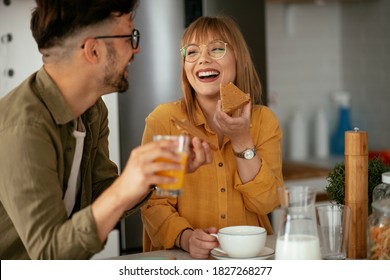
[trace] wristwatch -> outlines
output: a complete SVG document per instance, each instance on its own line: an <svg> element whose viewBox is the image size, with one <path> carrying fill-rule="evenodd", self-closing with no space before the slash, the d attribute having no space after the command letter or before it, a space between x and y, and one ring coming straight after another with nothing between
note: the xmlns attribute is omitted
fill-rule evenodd
<svg viewBox="0 0 390 280"><path fill-rule="evenodd" d="M238 153L233 150L235 156L241 158L249 160L253 158L256 154L256 146L252 147L254 148L248 148L243 151Z"/></svg>

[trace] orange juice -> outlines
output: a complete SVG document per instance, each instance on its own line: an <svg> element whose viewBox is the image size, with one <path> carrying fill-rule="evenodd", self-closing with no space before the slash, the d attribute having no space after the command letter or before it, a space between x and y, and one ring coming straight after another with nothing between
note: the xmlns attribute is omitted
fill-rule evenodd
<svg viewBox="0 0 390 280"><path fill-rule="evenodd" d="M186 154L188 153L178 153L181 157L181 164L184 168L180 170L166 170L158 172L156 173L159 175L171 177L177 178L175 183L165 184L160 184L159 183L158 188L162 189L171 190L181 190L183 186L184 180L185 169L188 155ZM166 162L171 162L170 160L163 158L159 158L155 161Z"/></svg>
<svg viewBox="0 0 390 280"><path fill-rule="evenodd" d="M158 196L171 196L176 197L181 195L184 181L184 177L185 171L188 155L190 141L190 137L186 135L153 135L153 141L170 140L177 140L178 146L174 150L177 154L181 156L181 160L182 170L166 170L158 172L156 174L164 176L172 177L176 178L176 182L169 184L161 184L157 185L156 192ZM157 158L156 161L165 162L170 162L170 160L163 158Z"/></svg>

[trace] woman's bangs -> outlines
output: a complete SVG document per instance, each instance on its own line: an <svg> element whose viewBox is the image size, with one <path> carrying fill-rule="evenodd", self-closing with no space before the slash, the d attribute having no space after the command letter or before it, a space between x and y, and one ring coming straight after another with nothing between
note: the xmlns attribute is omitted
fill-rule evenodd
<svg viewBox="0 0 390 280"><path fill-rule="evenodd" d="M194 42L198 44L205 44L209 43L209 39L216 40L221 40L225 42L229 42L226 32L224 32L225 28L217 23L216 22L212 22L206 21L208 22L201 22L197 25L192 26L191 30L188 31L183 38L183 47Z"/></svg>

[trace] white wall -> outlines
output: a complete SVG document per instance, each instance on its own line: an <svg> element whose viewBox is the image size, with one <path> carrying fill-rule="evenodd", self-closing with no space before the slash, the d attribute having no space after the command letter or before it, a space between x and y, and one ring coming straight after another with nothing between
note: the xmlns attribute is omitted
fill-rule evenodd
<svg viewBox="0 0 390 280"><path fill-rule="evenodd" d="M330 94L334 91L342 89L341 73L340 18L340 6L336 3L326 5L304 4L266 4L268 74L269 104L279 118L284 133L283 140L283 154L286 158L290 153L288 145L290 131L289 126L291 118L295 110L299 110L306 121L309 133L309 143L313 142L313 120L316 111L321 107L325 110L331 126L334 121L331 117L331 99Z"/></svg>
<svg viewBox="0 0 390 280"><path fill-rule="evenodd" d="M12 41L8 43L0 42L0 98L16 86L31 74L40 68L42 64L41 56L38 51L37 46L31 34L30 27L31 10L35 5L35 1L31 0L20 0L16 1L11 1L11 5L5 6L3 1L0 2L0 37L2 38L7 34L12 34ZM13 69L15 74L13 77L9 77L3 73L9 69Z"/></svg>
<svg viewBox="0 0 390 280"><path fill-rule="evenodd" d="M390 1L377 0L379 1L354 1L350 3L332 2L322 5L297 3L293 4L278 4L266 3L267 25L268 79L270 106L273 108L280 120L284 134L283 147L284 158L288 157L290 152L287 144L289 140L289 127L291 116L294 110L299 110L303 113L309 128L309 141L311 145L311 155L313 155L313 121L315 112L319 108L325 108L331 134L335 128L337 117L337 110L329 95L336 90L344 90L349 92L351 96L351 112L352 126L356 126L368 132L370 150L377 149L390 149L390 131L387 124L388 118L388 104L390 104L390 17Z"/></svg>
<svg viewBox="0 0 390 280"><path fill-rule="evenodd" d="M343 83L345 88L354 93L352 101L353 110L352 117L356 122L368 132L369 146L373 149L390 149L389 113L390 95L390 1L386 0L377 0L375 1L362 1L355 5L342 4L342 25L341 29L343 69Z"/></svg>

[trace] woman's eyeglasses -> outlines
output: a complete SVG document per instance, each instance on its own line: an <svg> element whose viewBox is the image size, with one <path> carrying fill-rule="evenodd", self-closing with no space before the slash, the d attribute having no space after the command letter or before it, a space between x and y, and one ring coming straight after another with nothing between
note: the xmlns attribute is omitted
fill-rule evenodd
<svg viewBox="0 0 390 280"><path fill-rule="evenodd" d="M198 60L201 55L202 48L206 47L208 55L213 59L216 60L221 59L226 54L227 48L227 43L224 42L220 40L215 40L206 45L201 45L191 44L184 47L180 49L181 54L186 62L194 62Z"/></svg>

